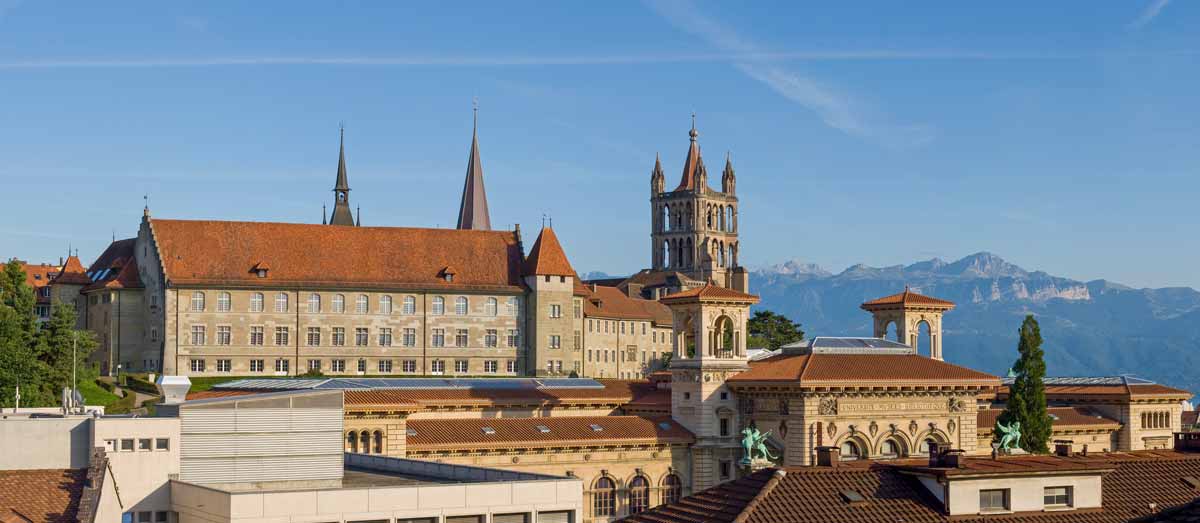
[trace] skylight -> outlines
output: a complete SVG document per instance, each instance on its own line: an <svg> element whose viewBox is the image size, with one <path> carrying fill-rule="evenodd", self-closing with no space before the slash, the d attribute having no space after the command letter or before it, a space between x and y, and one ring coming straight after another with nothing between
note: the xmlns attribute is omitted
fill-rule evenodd
<svg viewBox="0 0 1200 523"><path fill-rule="evenodd" d="M406 428L406 435L410 437L415 436L418 434L416 430L412 428L408 428L407 430Z"/></svg>
<svg viewBox="0 0 1200 523"><path fill-rule="evenodd" d="M591 430L598 432L603 431L603 427L597 424L591 424L590 426Z"/></svg>
<svg viewBox="0 0 1200 523"><path fill-rule="evenodd" d="M543 425L542 425L537 425L536 428L539 432L544 433L548 433L552 431L547 426Z"/></svg>
<svg viewBox="0 0 1200 523"><path fill-rule="evenodd" d="M845 502L849 504L854 504L865 503L866 501L865 497L857 491L853 490L843 490L838 492Z"/></svg>
<svg viewBox="0 0 1200 523"><path fill-rule="evenodd" d="M481 430L483 434L490 435L494 435L497 431L492 427L482 427Z"/></svg>
<svg viewBox="0 0 1200 523"><path fill-rule="evenodd" d="M665 422L661 422L658 424L661 429L665 430L669 430L671 427L670 423Z"/></svg>

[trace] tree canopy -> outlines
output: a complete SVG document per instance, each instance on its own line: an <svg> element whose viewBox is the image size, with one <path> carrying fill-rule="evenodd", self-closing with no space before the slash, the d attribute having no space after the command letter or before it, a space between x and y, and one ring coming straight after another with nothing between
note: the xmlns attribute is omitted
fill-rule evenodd
<svg viewBox="0 0 1200 523"><path fill-rule="evenodd" d="M1052 420L1048 414L1043 380L1046 373L1046 368L1043 351L1041 347L1043 341L1038 323L1032 315L1027 315L1019 330L1020 341L1018 347L1019 356L1012 369L1015 376L1013 384L1009 388L1010 392L1005 409L998 418L997 423L1009 424L1014 421L1020 421L1021 439L1019 443L1022 449L1032 453L1048 453L1048 443L1051 436Z"/></svg>
<svg viewBox="0 0 1200 523"><path fill-rule="evenodd" d="M775 350L787 344L803 340L805 335L799 324L780 314L765 309L755 311L748 323L748 346L754 348L763 348L771 350Z"/></svg>

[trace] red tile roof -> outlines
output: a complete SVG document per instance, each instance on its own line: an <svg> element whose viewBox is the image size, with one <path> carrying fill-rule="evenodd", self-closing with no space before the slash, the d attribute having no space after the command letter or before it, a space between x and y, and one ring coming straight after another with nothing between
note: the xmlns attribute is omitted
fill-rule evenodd
<svg viewBox="0 0 1200 523"><path fill-rule="evenodd" d="M520 289L521 252L514 232L386 227L331 227L313 224L174 220L151 219L150 223L168 282L175 285L320 286L351 286L365 288L487 290L515 291ZM448 266L456 267L457 271L452 283L438 277L441 270ZM257 264L270 266L267 277L259 278L251 269Z"/></svg>
<svg viewBox="0 0 1200 523"><path fill-rule="evenodd" d="M54 469L52 470L0 470L0 512L15 511L23 517L37 523L65 523L77 521L76 516L80 506L80 500L87 480L87 469Z"/></svg>
<svg viewBox="0 0 1200 523"><path fill-rule="evenodd" d="M1194 395L1189 391L1158 384L1115 384L1109 385L1099 384L1077 385L1064 385L1046 384L1045 389L1046 397L1061 399L1082 397L1107 396L1118 398L1166 398L1184 400L1190 399ZM1008 386L1002 386L996 389L997 398L1002 401L1006 399L1009 393Z"/></svg>
<svg viewBox="0 0 1200 523"><path fill-rule="evenodd" d="M1122 426L1119 421L1103 416L1097 412L1083 407L1050 407L1046 410L1053 418L1052 425L1055 429L1064 430L1071 428L1102 429L1118 429ZM994 429L995 424L1003 409L981 409L977 415L977 432L982 435L990 434Z"/></svg>
<svg viewBox="0 0 1200 523"><path fill-rule="evenodd" d="M82 264L77 256L71 255L67 259L63 266L54 280L54 284L86 285L91 283Z"/></svg>
<svg viewBox="0 0 1200 523"><path fill-rule="evenodd" d="M879 307L902 305L914 305L949 309L956 305L952 302L919 294L911 291L906 287L903 292L868 301L862 304L861 309L870 310Z"/></svg>
<svg viewBox="0 0 1200 523"><path fill-rule="evenodd" d="M621 290L614 287L594 286L584 304L584 312L587 317L614 319L636 319L651 320L658 326L668 326L672 324L673 320L670 309L658 301L639 298L631 298Z"/></svg>
<svg viewBox="0 0 1200 523"><path fill-rule="evenodd" d="M1040 512L979 516L968 515L948 516L943 514L942 505L915 478L901 472L902 463L863 462L837 468L817 467L765 469L685 498L675 504L662 506L627 518L623 521L643 523L857 523L902 522L909 523L1004 521L1010 523L1116 523L1151 514L1150 503L1160 510L1192 502L1200 492L1182 479L1187 476L1200 477L1200 455L1166 451L1140 451L1127 453L1096 454L1071 458L1083 466L1116 468L1102 479L1103 509L1056 512ZM843 496L850 490L865 498L861 502L851 503ZM987 462L990 458L967 458L967 462ZM1034 456L1031 460L1045 460L1046 456Z"/></svg>
<svg viewBox="0 0 1200 523"><path fill-rule="evenodd" d="M678 443L691 443L695 438L687 429L667 417L654 419L631 416L563 416L559 417L409 420L406 427L410 432L406 439L406 449L414 452L463 449L516 448L540 448L560 446L585 446Z"/></svg>
<svg viewBox="0 0 1200 523"><path fill-rule="evenodd" d="M571 266L553 230L545 226L540 233L524 263L524 275L572 276L579 280L574 270Z"/></svg>
<svg viewBox="0 0 1200 523"><path fill-rule="evenodd" d="M58 271L58 267L50 264L31 264L17 260L25 274L26 280L26 284L36 292L39 288L43 287L50 283L51 275Z"/></svg>
<svg viewBox="0 0 1200 523"><path fill-rule="evenodd" d="M851 385L869 383L929 383L968 384L974 386L995 386L1001 381L997 377L964 367L914 354L880 354L808 353L802 354L782 354L761 360L751 361L749 369L729 378L729 383L764 382L796 382L801 385L824 385L835 383Z"/></svg>
<svg viewBox="0 0 1200 523"><path fill-rule="evenodd" d="M668 303L677 301L682 302L694 300L702 300L709 299L727 301L738 301L748 303L758 303L759 297L755 295L716 285L710 280L703 286L675 293L664 297L659 300Z"/></svg>
<svg viewBox="0 0 1200 523"><path fill-rule="evenodd" d="M593 405L608 405L617 407L658 389L647 381L637 380L597 380L605 386L601 389L570 388L520 389L391 389L347 390L345 394L345 404L348 409L358 407L400 405L440 406L491 406L495 405L518 406Z"/></svg>

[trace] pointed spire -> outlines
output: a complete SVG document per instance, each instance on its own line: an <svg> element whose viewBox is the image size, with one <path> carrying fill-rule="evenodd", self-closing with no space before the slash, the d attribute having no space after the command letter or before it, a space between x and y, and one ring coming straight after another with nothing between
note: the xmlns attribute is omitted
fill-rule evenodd
<svg viewBox="0 0 1200 523"><path fill-rule="evenodd" d="M348 184L344 150L344 126L339 126L339 158L337 172L337 176L334 191L349 191L350 189Z"/></svg>
<svg viewBox="0 0 1200 523"><path fill-rule="evenodd" d="M357 216L355 225L357 226L361 226L361 207L357 205L356 210L356 214Z"/></svg>
<svg viewBox="0 0 1200 523"><path fill-rule="evenodd" d="M736 178L734 169L731 160L731 153L727 151L726 163L722 178L722 192L730 195L734 194L736 186Z"/></svg>
<svg viewBox="0 0 1200 523"><path fill-rule="evenodd" d="M477 135L477 123L478 105L476 100L473 109L473 130L467 170L465 178L456 229L491 230L489 213L484 184L482 168Z"/></svg>
<svg viewBox="0 0 1200 523"><path fill-rule="evenodd" d="M326 204L323 203L322 208L322 225L326 225L327 223L327 209Z"/></svg>
<svg viewBox="0 0 1200 523"><path fill-rule="evenodd" d="M339 156L336 183L333 191L335 195L335 206L328 220L329 225L352 226L356 223L349 207L348 196L350 189L348 183L344 149L344 125L339 125Z"/></svg>
<svg viewBox="0 0 1200 523"><path fill-rule="evenodd" d="M675 190L677 191L698 189L695 182L697 172L704 168L699 147L697 140L698 134L695 124L695 112L692 115L692 126L689 132L690 142L688 153L684 165L681 180L679 185Z"/></svg>

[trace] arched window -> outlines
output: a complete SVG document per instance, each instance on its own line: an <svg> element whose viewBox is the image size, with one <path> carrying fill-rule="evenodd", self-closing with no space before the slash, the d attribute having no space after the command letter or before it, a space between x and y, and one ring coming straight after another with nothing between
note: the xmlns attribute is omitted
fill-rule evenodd
<svg viewBox="0 0 1200 523"><path fill-rule="evenodd" d="M642 512L649 508L649 482L644 476L638 475L633 478L630 482L628 491L629 495L629 514L634 514Z"/></svg>
<svg viewBox="0 0 1200 523"><path fill-rule="evenodd" d="M455 301L455 314L460 316L467 315L468 309L468 298L459 296Z"/></svg>
<svg viewBox="0 0 1200 523"><path fill-rule="evenodd" d="M920 321L917 325L916 332L911 335L915 338L912 347L917 350L918 354L929 356L932 354L932 344L931 327L929 323L925 321Z"/></svg>
<svg viewBox="0 0 1200 523"><path fill-rule="evenodd" d="M360 447L362 453L370 453L371 445L370 432L365 430L360 433Z"/></svg>
<svg viewBox="0 0 1200 523"><path fill-rule="evenodd" d="M289 306L289 299L287 294L282 292L277 294L275 301L275 312L288 312Z"/></svg>
<svg viewBox="0 0 1200 523"><path fill-rule="evenodd" d="M414 296L405 296L403 302L402 313L406 315L411 315L415 314L416 301Z"/></svg>
<svg viewBox="0 0 1200 523"><path fill-rule="evenodd" d="M932 450L936 446L937 442L934 438L924 438L919 447L919 454L929 455Z"/></svg>
<svg viewBox="0 0 1200 523"><path fill-rule="evenodd" d="M262 312L264 309L264 297L263 293L256 292L251 295L250 304L250 308L251 312Z"/></svg>
<svg viewBox="0 0 1200 523"><path fill-rule="evenodd" d="M445 302L444 297L438 296L433 298L431 307L432 307L431 313L435 315L443 315L445 312Z"/></svg>
<svg viewBox="0 0 1200 523"><path fill-rule="evenodd" d="M369 310L369 298L365 295L358 295L356 298L356 307L355 312L361 314L366 314Z"/></svg>
<svg viewBox="0 0 1200 523"><path fill-rule="evenodd" d="M321 312L321 296L317 293L311 293L308 299L308 313L317 313Z"/></svg>
<svg viewBox="0 0 1200 523"><path fill-rule="evenodd" d="M672 473L667 475L663 480L663 498L662 502L665 504L672 504L678 502L682 494L682 483L680 479L676 474Z"/></svg>
<svg viewBox="0 0 1200 523"><path fill-rule="evenodd" d="M221 292L218 296L218 302L217 306L219 312L227 312L231 310L231 294L227 292Z"/></svg>
<svg viewBox="0 0 1200 523"><path fill-rule="evenodd" d="M609 517L615 515L615 483L611 478L603 476L596 481L594 490L593 503L594 507L593 516L598 517Z"/></svg>
<svg viewBox="0 0 1200 523"><path fill-rule="evenodd" d="M392 311L392 297L386 295L380 297L380 308L379 312L382 314L390 314Z"/></svg>
<svg viewBox="0 0 1200 523"><path fill-rule="evenodd" d="M383 434L381 430L376 430L373 435L374 435L374 454L383 454Z"/></svg>
<svg viewBox="0 0 1200 523"><path fill-rule="evenodd" d="M205 294L202 292L194 292L192 296L191 305L191 311L199 312L204 311L205 307Z"/></svg>
<svg viewBox="0 0 1200 523"><path fill-rule="evenodd" d="M498 302L496 298L488 298L485 305L485 311L488 316L497 316L498 312Z"/></svg>
<svg viewBox="0 0 1200 523"><path fill-rule="evenodd" d="M726 228L726 232L735 232L734 221L734 215L735 215L733 207L726 207L726 218L725 222Z"/></svg>
<svg viewBox="0 0 1200 523"><path fill-rule="evenodd" d="M887 439L882 444L880 448L880 458L895 458L900 457L901 453L902 453L901 446L895 439Z"/></svg>
<svg viewBox="0 0 1200 523"><path fill-rule="evenodd" d="M358 451L358 437L357 432L353 431L347 433L346 440L346 452L357 453Z"/></svg>
<svg viewBox="0 0 1200 523"><path fill-rule="evenodd" d="M851 461L859 459L863 457L859 445L852 440L845 440L840 447L840 460L847 461Z"/></svg>
<svg viewBox="0 0 1200 523"><path fill-rule="evenodd" d="M344 313L345 309L345 296L341 294L336 294L333 299L333 312L338 313Z"/></svg>

